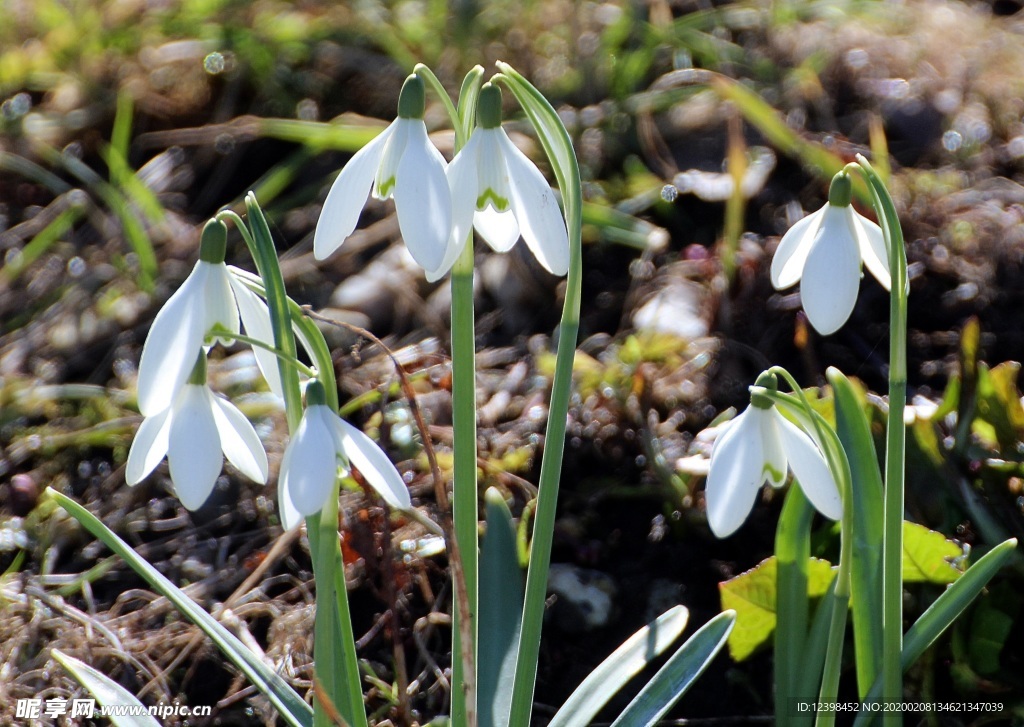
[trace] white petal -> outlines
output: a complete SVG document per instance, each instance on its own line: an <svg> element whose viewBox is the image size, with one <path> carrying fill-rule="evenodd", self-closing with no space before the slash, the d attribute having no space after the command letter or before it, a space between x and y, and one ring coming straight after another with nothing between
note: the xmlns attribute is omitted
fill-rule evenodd
<svg viewBox="0 0 1024 727"><path fill-rule="evenodd" d="M790 228L783 237L776 251L772 261L770 275L773 287L779 290L790 287L799 281L803 272L805 263L817 233L818 226L826 208L823 208L803 218Z"/></svg>
<svg viewBox="0 0 1024 727"><path fill-rule="evenodd" d="M126 481L128 485L135 485L149 475L167 454L170 423L171 407L153 416L145 418L137 431L129 452L126 468Z"/></svg>
<svg viewBox="0 0 1024 727"><path fill-rule="evenodd" d="M254 428L247 418L230 402L211 393L214 417L220 438L221 446L224 454L231 463L251 480L264 485L268 475L268 464L266 452Z"/></svg>
<svg viewBox="0 0 1024 727"><path fill-rule="evenodd" d="M785 449L781 441L777 428L770 423L762 427L761 433L764 452L764 473L769 483L774 487L781 487L786 481L788 470L788 462Z"/></svg>
<svg viewBox="0 0 1024 727"><path fill-rule="evenodd" d="M826 335L833 333L845 324L855 305L860 286L861 270L861 260L859 246L846 219L844 209L829 205L823 218L819 233L808 254L801 282L801 297L803 306L810 322L819 333Z"/></svg>
<svg viewBox="0 0 1024 727"><path fill-rule="evenodd" d="M349 161L335 180L324 203L314 234L314 254L317 259L324 259L334 252L355 229L379 167L387 143L395 127L393 123L356 153Z"/></svg>
<svg viewBox="0 0 1024 727"><path fill-rule="evenodd" d="M451 269L468 242L472 229L478 184L476 155L479 149L479 134L474 133L463 149L456 156L446 170L446 175L452 202L452 228L443 259L436 269L426 271L426 280L433 282L443 277Z"/></svg>
<svg viewBox="0 0 1024 727"><path fill-rule="evenodd" d="M212 408L212 394L206 386L186 385L175 403L169 434L168 458L171 476L177 496L188 510L197 510L206 502L224 465L220 440Z"/></svg>
<svg viewBox="0 0 1024 727"><path fill-rule="evenodd" d="M392 124L393 130L381 157L380 163L375 175L372 191L373 198L383 201L393 196L400 162L408 143L411 120L398 118ZM417 122L422 125L422 121Z"/></svg>
<svg viewBox="0 0 1024 727"><path fill-rule="evenodd" d="M286 489L285 495L301 517L310 516L321 510L332 492L337 475L337 454L333 433L326 417L333 416L327 406L315 405L308 408L288 447L289 457L287 469L282 465L280 486Z"/></svg>
<svg viewBox="0 0 1024 727"><path fill-rule="evenodd" d="M265 302L232 275L231 286L235 295L243 327L247 336L263 341L274 346L274 336L269 311ZM277 355L259 346L252 346L258 365L272 392L283 399L284 392L280 376Z"/></svg>
<svg viewBox="0 0 1024 727"><path fill-rule="evenodd" d="M387 456L374 441L357 428L335 415L332 420L335 425L344 455L391 507L402 509L408 509L412 506L409 494L403 479Z"/></svg>
<svg viewBox="0 0 1024 727"><path fill-rule="evenodd" d="M279 512L284 530L290 530L299 524L302 520L302 516L294 502L291 496L287 475L291 467L293 448L289 446L282 457L278 484L278 494Z"/></svg>
<svg viewBox="0 0 1024 727"><path fill-rule="evenodd" d="M807 434L790 422L773 408L771 411L774 416L775 424L795 477L806 496L819 512L833 520L839 520L842 514L842 503L838 488L821 452Z"/></svg>
<svg viewBox="0 0 1024 727"><path fill-rule="evenodd" d="M511 249L520 238L520 230L514 213L510 210L499 212L489 205L486 209L475 213L473 223L474 227L494 251L504 253Z"/></svg>
<svg viewBox="0 0 1024 727"><path fill-rule="evenodd" d="M408 141L398 166L394 196L400 229L409 251L420 266L429 271L437 271L444 259L452 229L452 198L445 172L445 160L429 141L424 124L420 121L398 119L408 123Z"/></svg>
<svg viewBox="0 0 1024 727"><path fill-rule="evenodd" d="M554 192L537 167L521 152L520 152L502 130L500 142L509 174L512 208L517 220L524 240L542 266L554 275L563 276L569 271L569 242L566 226Z"/></svg>
<svg viewBox="0 0 1024 727"><path fill-rule="evenodd" d="M239 312L235 297L231 288L231 277L224 263L207 263L201 260L198 265L209 266L209 272L204 290L204 317L203 326L204 334L209 332L216 327L221 327L232 333L238 333L240 329L239 324ZM218 339L225 344L231 344L231 340Z"/></svg>
<svg viewBox="0 0 1024 727"><path fill-rule="evenodd" d="M211 267L199 261L189 276L156 315L144 345L139 365L138 384L138 407L146 417L155 415L170 407L195 365L202 346L204 335L204 290Z"/></svg>
<svg viewBox="0 0 1024 727"><path fill-rule="evenodd" d="M720 435L712 449L710 467L705 488L708 521L712 531L718 538L724 538L732 534L743 523L753 506L757 493L764 481L764 462L763 441L760 424L764 411L751 406L736 418L733 424Z"/></svg>
<svg viewBox="0 0 1024 727"><path fill-rule="evenodd" d="M850 222L854 229L859 245L860 252L865 265L872 274L887 291L891 289L891 277L889 267L888 252L886 247L882 230L877 224L854 211L851 205L849 214Z"/></svg>

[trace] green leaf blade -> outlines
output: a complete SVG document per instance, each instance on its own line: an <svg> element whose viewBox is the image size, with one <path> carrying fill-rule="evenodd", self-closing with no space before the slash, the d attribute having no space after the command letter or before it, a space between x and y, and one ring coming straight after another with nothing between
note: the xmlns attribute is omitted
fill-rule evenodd
<svg viewBox="0 0 1024 727"><path fill-rule="evenodd" d="M140 714L129 716L112 713L108 717L115 727L161 727L161 723L146 711L147 709L132 693L110 678L87 664L56 649L51 649L51 655L103 706L139 707Z"/></svg>
<svg viewBox="0 0 1024 727"><path fill-rule="evenodd" d="M291 727L312 727L312 709L284 680L246 647L243 643L151 565L86 509L70 498L49 488L46 494L52 498L94 536L120 556L159 593L165 597L187 618L207 634L218 648L270 701Z"/></svg>
<svg viewBox="0 0 1024 727"><path fill-rule="evenodd" d="M641 629L628 639L586 677L558 711L548 727L587 727L610 699L632 678L676 640L686 627L690 613L684 606L675 606Z"/></svg>
<svg viewBox="0 0 1024 727"><path fill-rule="evenodd" d="M724 611L706 624L684 643L613 723L612 727L633 727L638 725L653 726L685 693L704 671L725 643L736 621L736 614L732 611Z"/></svg>

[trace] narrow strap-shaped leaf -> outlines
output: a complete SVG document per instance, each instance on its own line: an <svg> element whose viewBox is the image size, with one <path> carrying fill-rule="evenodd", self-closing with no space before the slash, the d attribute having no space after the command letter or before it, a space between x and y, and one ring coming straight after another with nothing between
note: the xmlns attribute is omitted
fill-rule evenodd
<svg viewBox="0 0 1024 727"><path fill-rule="evenodd" d="M734 611L729 610L721 613L702 627L674 654L615 721L611 727L632 727L649 726L655 724L689 688L703 672L724 644L735 622L736 615Z"/></svg>
<svg viewBox="0 0 1024 727"><path fill-rule="evenodd" d="M621 688L675 641L685 629L690 613L684 606L675 606L635 633L589 674L570 696L554 716L548 727L588 727L596 715Z"/></svg>
<svg viewBox="0 0 1024 727"><path fill-rule="evenodd" d="M881 566L883 507L883 486L876 452L867 421L854 386L838 369L830 368L826 374L834 392L837 434L848 455L852 478L851 498L854 515L851 597L858 696L864 697L879 672L882 657Z"/></svg>
<svg viewBox="0 0 1024 727"><path fill-rule="evenodd" d="M787 721L786 716L792 702L812 700L818 685L817 673L806 669L807 655L805 650L807 637L809 608L808 587L808 564L810 557L810 530L814 509L799 486L792 486L787 494L776 533L777 580L776 593L778 618L775 631L775 711L777 724L791 724L795 727L810 723L810 712L790 716L792 721Z"/></svg>
<svg viewBox="0 0 1024 727"><path fill-rule="evenodd" d="M161 727L161 723L154 717L148 713L147 709L134 695L119 684L92 667L56 649L51 649L51 655L59 663L103 706L138 707L139 714L130 716L112 713L107 716L116 727Z"/></svg>
<svg viewBox="0 0 1024 727"><path fill-rule="evenodd" d="M288 724L294 727L310 727L313 721L311 708L285 681L282 677L274 672L236 637L151 565L86 509L70 498L48 487L47 494L52 498L91 533L122 558L159 593L166 598L187 618L207 634L218 648L246 677L258 689L266 696Z"/></svg>
<svg viewBox="0 0 1024 727"><path fill-rule="evenodd" d="M1011 538L996 546L975 563L955 582L946 589L917 620L904 636L901 663L902 671L907 671L933 642L944 632L978 595L990 580L1012 556L1018 540ZM877 678L864 701L868 703L877 702L882 692L882 682ZM860 727L870 724L877 712L861 710L853 726Z"/></svg>
<svg viewBox="0 0 1024 727"><path fill-rule="evenodd" d="M481 546L479 579L480 587L479 618L478 695L480 727L507 727L509 723L514 677L519 645L524 593L523 574L519 566L516 548L516 536L511 514L503 498L495 488L489 488L485 494L487 530Z"/></svg>

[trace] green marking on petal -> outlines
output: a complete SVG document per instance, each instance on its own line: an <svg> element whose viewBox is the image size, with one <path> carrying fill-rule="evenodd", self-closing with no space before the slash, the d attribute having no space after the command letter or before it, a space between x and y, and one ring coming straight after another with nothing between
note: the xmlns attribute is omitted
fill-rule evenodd
<svg viewBox="0 0 1024 727"><path fill-rule="evenodd" d="M207 381L207 362L205 353L200 351L197 360L191 373L186 383L193 385L205 385Z"/></svg>
<svg viewBox="0 0 1024 727"><path fill-rule="evenodd" d="M766 474L770 478L772 482L784 482L786 472L781 472L772 467L770 463L766 462L763 469L763 474Z"/></svg>
<svg viewBox="0 0 1024 727"><path fill-rule="evenodd" d="M476 209L481 211L485 209L488 203L492 204L494 208L500 212L506 211L509 206L509 199L499 196L492 188L488 188L477 198L476 205Z"/></svg>
<svg viewBox="0 0 1024 727"><path fill-rule="evenodd" d="M391 176L381 184L378 185L377 195L379 199L387 199L391 194L395 186L396 180L395 176Z"/></svg>

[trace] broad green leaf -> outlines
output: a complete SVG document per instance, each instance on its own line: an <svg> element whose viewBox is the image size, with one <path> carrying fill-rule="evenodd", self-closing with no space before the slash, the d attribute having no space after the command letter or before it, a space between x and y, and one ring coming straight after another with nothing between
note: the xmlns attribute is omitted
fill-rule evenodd
<svg viewBox="0 0 1024 727"><path fill-rule="evenodd" d="M280 676L274 672L236 637L178 588L86 509L70 498L48 487L46 492L87 530L120 556L159 593L165 597L188 619L206 633L220 650L278 710L284 720L294 727L310 727L312 723L312 709Z"/></svg>
<svg viewBox="0 0 1024 727"><path fill-rule="evenodd" d="M548 727L588 727L601 708L631 679L674 642L686 627L689 611L682 606L675 606L634 634L587 676L558 711Z"/></svg>
<svg viewBox="0 0 1024 727"><path fill-rule="evenodd" d="M729 637L729 651L734 661L741 661L749 657L771 637L776 626L777 559L773 556L763 561L754 568L719 585L722 609L736 611L736 625ZM808 597L815 598L823 596L834 578L834 568L828 561L813 558L808 561Z"/></svg>
<svg viewBox="0 0 1024 727"><path fill-rule="evenodd" d="M507 727L511 708L512 691L519 648L524 595L523 574L519 566L516 545L516 536L511 514L501 494L493 487L485 492L487 530L481 546L479 584L478 686L479 724L483 727Z"/></svg>
<svg viewBox="0 0 1024 727"><path fill-rule="evenodd" d="M961 577L946 589L918 619L904 636L901 658L901 668L905 673L924 652L956 619L978 595L994 575L1010 560L1017 546L1017 540L1011 538L995 547L967 569ZM878 713L864 710L859 713L853 727L862 727L871 723ZM864 701L869 702L878 702L882 692L881 679L877 679Z"/></svg>
<svg viewBox="0 0 1024 727"><path fill-rule="evenodd" d="M928 582L938 584L949 584L961 576L961 571L951 562L963 557L963 550L959 545L947 539L941 534L909 521L903 521L903 582Z"/></svg>
<svg viewBox="0 0 1024 727"><path fill-rule="evenodd" d="M102 706L115 706L138 707L143 713L131 716L112 714L108 717L115 727L161 727L161 723L146 711L146 707L130 692L116 682L92 667L56 649L51 649L51 654Z"/></svg>
<svg viewBox="0 0 1024 727"><path fill-rule="evenodd" d="M853 537L853 559L851 565L851 599L856 667L859 694L863 696L874 680L881 661L882 646L881 613L881 560L883 531L883 484L869 423L864 412L864 394L836 368L830 366L827 376L834 392L837 434L848 454L852 477Z"/></svg>
<svg viewBox="0 0 1024 727"><path fill-rule="evenodd" d="M648 727L657 723L660 719L699 677L714 658L725 642L736 620L736 613L726 610L711 620L686 641L683 645L655 675L613 723L612 727Z"/></svg>

